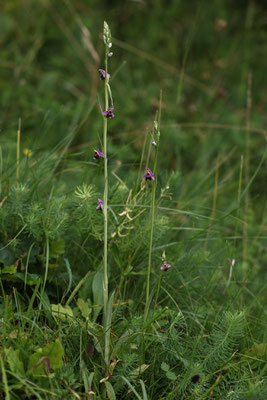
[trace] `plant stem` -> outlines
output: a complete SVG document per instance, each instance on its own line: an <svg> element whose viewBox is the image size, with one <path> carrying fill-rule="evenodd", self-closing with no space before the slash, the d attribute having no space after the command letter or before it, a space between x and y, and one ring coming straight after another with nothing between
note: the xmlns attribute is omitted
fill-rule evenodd
<svg viewBox="0 0 267 400"><path fill-rule="evenodd" d="M162 275L162 270L160 273L160 277L159 277L157 290L156 295L154 306L154 310L156 308L157 304L157 302L158 298L161 285Z"/></svg>
<svg viewBox="0 0 267 400"><path fill-rule="evenodd" d="M19 118L17 134L17 145L16 162L16 181L18 187L19 181L19 171L20 153L20 143L21 125L21 119Z"/></svg>
<svg viewBox="0 0 267 400"><path fill-rule="evenodd" d="M155 179L153 180L152 193L151 203L150 226L151 226L150 233L149 251L148 260L147 276L146 289L146 298L144 316L144 322L146 322L148 315L149 308L150 302L150 286L151 264L152 255L153 235L154 228L155 208L155 199L157 179L157 175L156 175L158 151L160 131L161 106L162 102L162 90L160 93L160 97L159 112L157 116L156 120L154 124L154 132L157 136L156 143L155 157L154 158L153 172L155 175Z"/></svg>
<svg viewBox="0 0 267 400"><path fill-rule="evenodd" d="M47 280L49 266L50 248L49 243L49 239L47 235L46 236L46 245L45 264L45 271L44 275L43 284L40 294L40 301L39 308L37 316L37 321L39 318L40 312L42 308L44 305L44 293Z"/></svg>
<svg viewBox="0 0 267 400"><path fill-rule="evenodd" d="M152 191L152 196L150 222L151 227L150 232L149 252L148 261L147 275L146 292L146 299L144 317L144 322L146 322L148 314L149 307L150 301L149 303L150 287L151 263L152 254L153 234L154 228L155 206L156 181L157 180L156 175L155 178L153 182ZM157 161L157 159L158 147L156 147L156 152L154 162L154 170L153 168L154 175L156 172L155 165Z"/></svg>
<svg viewBox="0 0 267 400"><path fill-rule="evenodd" d="M108 223L107 207L108 193L108 179L107 156L107 118L104 118L103 138L104 154L105 155L104 162L104 198L103 205L104 227L104 283L103 287L104 307L104 321L103 321L105 336L105 348L104 355L106 364L108 365L109 359L109 351L110 331L110 327L107 326L107 319L108 297L108 279L107 256L107 245L108 235L107 231ZM108 87L108 60L107 49L105 55L105 72L106 70L105 79L105 110L107 110L109 106Z"/></svg>
<svg viewBox="0 0 267 400"><path fill-rule="evenodd" d="M2 375L2 379L4 388L4 391L6 396L6 400L10 400L10 395L9 390L7 377L5 368L3 359L1 353L0 356L0 362Z"/></svg>
<svg viewBox="0 0 267 400"><path fill-rule="evenodd" d="M79 282L74 289L70 296L66 302L66 304L64 305L68 306L74 298L76 294L79 290L81 287L85 282L91 273L90 269L86 274Z"/></svg>
<svg viewBox="0 0 267 400"><path fill-rule="evenodd" d="M2 148L0 145L0 198L2 198L2 183L1 184L2 180L3 166L3 164ZM3 201L2 199L0 200Z"/></svg>
<svg viewBox="0 0 267 400"><path fill-rule="evenodd" d="M250 168L250 137L251 115L251 94L252 76L250 72L248 75L247 99L247 115L246 128L247 126L246 135L246 146L245 165L245 182L247 188L249 184ZM248 221L249 203L249 189L246 191L244 209L244 215L243 236L243 249L242 253L243 263L243 269L246 270L245 265L247 261L247 246L248 242L247 225Z"/></svg>

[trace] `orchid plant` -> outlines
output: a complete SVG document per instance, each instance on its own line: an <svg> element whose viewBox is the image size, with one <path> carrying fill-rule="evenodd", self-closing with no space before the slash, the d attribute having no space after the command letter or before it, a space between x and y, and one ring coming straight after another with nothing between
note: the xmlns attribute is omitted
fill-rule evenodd
<svg viewBox="0 0 267 400"><path fill-rule="evenodd" d="M99 69L100 79L104 81L104 93L105 111L102 111L103 121L103 153L97 148L94 152L94 158L97 159L104 158L104 188L103 201L99 197L96 209L103 212L104 226L104 266L103 289L104 306L103 323L105 335L104 352L104 358L107 368L109 364L110 350L110 331L111 317L110 315L112 310L108 313L109 296L108 289L108 215L108 160L107 137L107 121L114 118L113 107L109 107L109 103L113 104L110 86L109 84L110 76L108 72L108 59L111 55L110 50L112 46L111 35L110 29L107 23L104 22L103 38L105 46L105 69ZM111 299L111 309L112 307L112 297Z"/></svg>

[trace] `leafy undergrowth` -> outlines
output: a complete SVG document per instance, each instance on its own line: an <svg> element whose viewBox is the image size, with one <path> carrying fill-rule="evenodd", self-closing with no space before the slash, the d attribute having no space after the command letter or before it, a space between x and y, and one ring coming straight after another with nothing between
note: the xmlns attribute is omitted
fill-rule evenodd
<svg viewBox="0 0 267 400"><path fill-rule="evenodd" d="M119 180L110 189L108 245L110 293L114 291L111 333L111 364L107 375L103 362L104 333L102 323L103 301L103 222L102 213L96 210L98 191L93 183L70 188L58 178L64 173L62 148L66 145L61 143L61 147L38 158L25 159L19 184L13 181L11 170L3 168L2 200L0 209L1 239L0 259L1 265L1 352L2 390L10 399L31 398L105 398L104 391L109 398L208 399L266 399L265 381L267 348L264 342L264 302L261 267L262 242L259 234L252 234L246 239L254 245L249 248L248 261L242 261L240 241L244 224L241 215L236 216L236 204L230 204L227 210L211 210L202 203L200 208L184 199L181 178L176 174L171 175L157 193L152 259L151 298L148 319L144 324L145 285L150 227L151 183L137 185ZM171 268L166 272L160 269L163 251ZM97 162L92 162L92 179L103 166ZM171 199L171 193L175 193L176 200ZM250 219L254 217L251 209Z"/></svg>
<svg viewBox="0 0 267 400"><path fill-rule="evenodd" d="M264 268L266 257L264 246L266 223L264 193L264 153L265 135L262 111L263 95L259 77L261 66L257 61L263 35L260 3L251 2L244 9L226 4L200 8L194 17L184 2L171 1L168 9L160 0L148 11L145 3L121 7L106 5L110 18L121 22L114 30L116 37L125 37L133 45L114 39L111 78L115 108L115 119L109 122L108 271L109 278L110 364L105 366L105 350L103 279L104 275L103 248L104 239L103 212L96 209L103 192L104 159L93 159L101 127L100 113L96 106L103 93L96 79L101 50L90 47L97 39L102 12L95 1L95 20L90 15L86 2L77 2L77 9L68 0L60 11L55 1L31 2L30 14L14 0L5 6L1 17L4 42L10 41L10 52L4 52L5 69L1 76L5 103L1 117L3 131L0 152L0 374L0 399L98 399L263 400L267 399L266 368L267 355ZM156 179L157 187L154 207L152 202L154 181L142 179L146 168L153 165L156 148L151 145L160 88L163 88L161 132ZM151 226L151 210L155 211L148 314L145 318L148 262ZM20 162L16 163L16 141L14 130L17 108L21 111L22 123ZM177 50L177 38L165 27L166 21L186 38L181 49ZM183 72L179 77L175 65L178 51ZM84 71L90 72L90 86L84 86ZM23 29L19 34L14 22L20 16ZM211 61L199 53L199 49L208 50ZM163 31L162 46L158 47L158 31ZM244 33L235 30L244 18ZM147 37L138 37L148 23ZM242 76L239 81L240 61L237 55L242 56ZM16 66L13 72L11 54L15 55ZM11 87L18 88L15 102ZM127 53L129 60L127 65L121 62ZM175 15L184 16L177 25ZM29 50L22 62L23 49ZM252 25L256 14L259 25ZM92 39L85 26L92 28ZM134 28L126 22L132 17ZM40 16L38 29L34 22ZM152 65L144 67L144 59ZM19 43L14 39L21 34Z"/></svg>

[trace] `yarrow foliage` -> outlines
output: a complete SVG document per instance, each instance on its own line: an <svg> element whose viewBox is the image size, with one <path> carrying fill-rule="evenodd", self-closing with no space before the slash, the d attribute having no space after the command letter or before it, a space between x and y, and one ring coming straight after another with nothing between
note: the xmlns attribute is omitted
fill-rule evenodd
<svg viewBox="0 0 267 400"><path fill-rule="evenodd" d="M94 190L94 186L92 185L83 184L82 186L78 186L75 191L74 194L76 197L81 199L82 200L88 200L92 198L95 193Z"/></svg>

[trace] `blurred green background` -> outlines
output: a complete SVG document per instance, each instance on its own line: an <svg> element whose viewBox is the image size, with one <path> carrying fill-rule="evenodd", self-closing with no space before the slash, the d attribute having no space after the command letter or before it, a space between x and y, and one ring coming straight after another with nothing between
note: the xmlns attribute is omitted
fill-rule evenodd
<svg viewBox="0 0 267 400"><path fill-rule="evenodd" d="M251 175L258 166L266 143L266 132L264 122L264 81L267 44L266 18L264 14L264 2L215 0L211 2L176 0L128 0L124 1L68 0L10 0L2 2L0 21L1 60L0 65L1 107L0 113L1 133L0 137L7 166L14 163L18 118L22 120L22 150L29 148L36 154L53 148L58 142L71 134L72 140L68 153L71 160L92 160L92 149L100 145L99 139L102 135L102 121L98 101L103 102L103 86L98 74L98 68L103 67L103 51L102 32L104 19L109 23L113 36L113 56L110 60L111 85L115 104L115 118L109 125L109 147L110 165L119 170L122 177L129 176L129 166L138 166L143 146L151 128L158 105L160 88L163 92L162 127L160 165L162 169L177 171L184 175L195 193L195 187L216 164L217 157L224 161L225 176L232 174L234 179L238 180L240 157L245 154L249 140ZM250 188L258 195L263 189L262 181L263 177L261 170ZM247 126L252 128L248 136L245 131ZM83 180L87 177L80 175L78 179Z"/></svg>

